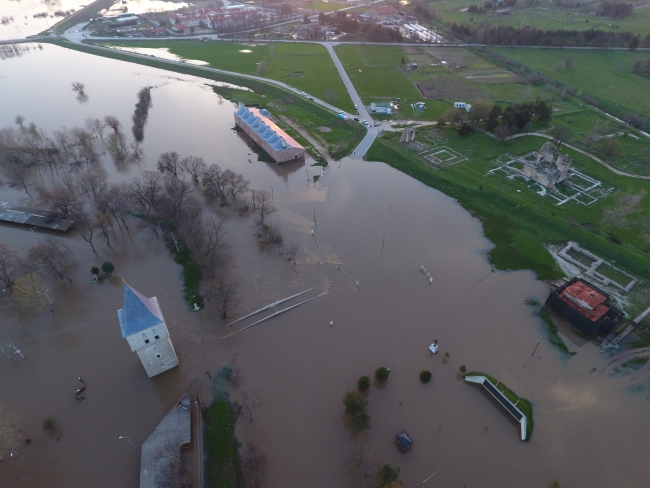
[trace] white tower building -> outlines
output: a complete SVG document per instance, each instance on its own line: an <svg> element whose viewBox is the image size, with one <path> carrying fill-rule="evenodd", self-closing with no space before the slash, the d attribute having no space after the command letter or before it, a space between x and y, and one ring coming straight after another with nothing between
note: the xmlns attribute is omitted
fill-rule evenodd
<svg viewBox="0 0 650 488"><path fill-rule="evenodd" d="M127 284L124 284L124 308L117 311L123 337L127 340L132 350L137 353L149 377L155 376L178 365L179 361L174 349L160 308L156 297L148 298L144 296Z"/></svg>

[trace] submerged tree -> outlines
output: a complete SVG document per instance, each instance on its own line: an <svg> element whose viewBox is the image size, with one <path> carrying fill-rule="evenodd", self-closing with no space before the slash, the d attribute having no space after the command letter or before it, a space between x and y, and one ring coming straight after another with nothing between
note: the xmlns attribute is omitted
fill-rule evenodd
<svg viewBox="0 0 650 488"><path fill-rule="evenodd" d="M365 397L359 391L347 391L342 400L345 407L345 413L351 416L352 423L355 429L361 431L370 429L370 421L371 417L368 413L368 403Z"/></svg>
<svg viewBox="0 0 650 488"><path fill-rule="evenodd" d="M42 278L36 273L32 272L18 277L15 281L12 291L11 297L16 301L21 309L37 312L43 309L46 305L48 301L46 295L46 288Z"/></svg>
<svg viewBox="0 0 650 488"><path fill-rule="evenodd" d="M0 245L0 280L4 282L6 286L12 286L14 282L14 276L18 271L20 263L19 257L17 253L11 249L7 243L3 242Z"/></svg>
<svg viewBox="0 0 650 488"><path fill-rule="evenodd" d="M36 245L27 249L27 261L26 265L30 270L50 275L56 279L62 280L66 279L70 282L72 282L71 278L64 273L70 265L74 254L61 238L56 238L48 236Z"/></svg>

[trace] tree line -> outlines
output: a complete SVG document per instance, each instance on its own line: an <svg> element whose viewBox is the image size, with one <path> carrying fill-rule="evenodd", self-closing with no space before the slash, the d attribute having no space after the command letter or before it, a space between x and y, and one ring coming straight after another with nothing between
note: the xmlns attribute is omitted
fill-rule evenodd
<svg viewBox="0 0 650 488"><path fill-rule="evenodd" d="M613 33L592 29L582 31L561 29L557 30L544 30L527 26L521 29L509 26L490 26L488 22L484 21L475 26L469 24L448 21L446 25L456 36L465 42L509 46L537 46L560 47L572 46L581 47L622 47L633 49L650 46L650 34L642 41L641 36L630 32Z"/></svg>
<svg viewBox="0 0 650 488"><path fill-rule="evenodd" d="M33 203L41 208L54 211L75 222L81 236L96 255L98 239L111 248L111 241L118 232L129 232L134 222L138 229L164 238L167 245L179 252L189 252L203 278L202 293L215 299L221 317L225 319L237 304L237 283L226 276L223 270L226 228L225 221L205 213L205 206L229 207L233 212L256 215L257 235L260 246L277 245L279 251L294 264L298 246L291 245L284 247L281 233L268 219L276 211L271 193L265 190L255 190L244 176L229 169L223 169L216 163L207 165L203 159L195 156L184 157L173 151L164 152L157 158L157 171L146 170L128 182L110 183L101 164L101 150L106 150L116 159L110 147L124 140L119 121L110 115L102 119L88 118L85 128L61 129L50 134L32 124L26 125L23 117L17 116L15 127L0 128L0 175L5 185L22 190ZM13 285L18 276L33 273L59 280L70 279L65 273L72 260L72 252L61 239L46 237L36 246L29 249L25 260L20 258L4 244L0 251L0 277L8 287ZM113 130L108 137L104 132L108 126ZM138 158L142 157L141 151L134 151Z"/></svg>

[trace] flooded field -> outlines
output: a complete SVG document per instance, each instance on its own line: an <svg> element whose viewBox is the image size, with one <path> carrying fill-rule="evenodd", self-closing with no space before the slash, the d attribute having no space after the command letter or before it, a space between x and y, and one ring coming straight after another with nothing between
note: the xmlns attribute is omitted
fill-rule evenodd
<svg viewBox="0 0 650 488"><path fill-rule="evenodd" d="M38 34L50 28L71 13L79 10L89 4L93 0L1 0L0 5L0 39L19 39ZM191 5L181 0L128 0L124 1L116 0L110 11L116 15L126 12L136 14L174 10Z"/></svg>
<svg viewBox="0 0 650 488"><path fill-rule="evenodd" d="M255 392L264 402L255 412L255 422L237 426L241 443L254 442L268 458L267 487L349 487L350 449L356 437L343 413L342 396L363 375L371 376L380 365L392 368L387 385L369 389L371 430L364 436L377 459L401 468L400 478L406 487L414 487L433 474L426 487L548 486L556 478L565 486L646 486L645 445L650 432L649 369L624 370L616 359L600 354L594 344L568 345L577 355L565 356L548 342L546 327L526 300L544 301L549 288L528 272L491 272L485 257L492 244L483 237L481 225L454 201L383 164L345 160L323 169L308 162L279 167L259 161L233 128L233 105L215 95L205 80L46 46L43 50L1 61L0 92L14 95L1 98L0 127L11 126L17 113L46 130L83 125L85 117L117 116L128 131L139 89L150 85L153 103L144 131L143 162L116 166L106 157L103 166L109 181L126 181L155 166L155 160L163 150L198 156L245 175L256 189L272 190L277 213L272 216L286 242L299 245L295 269L273 249L259 250L252 217L230 215L227 225L229 272L239 280L242 300L234 318L310 287L309 298L325 294L285 314L223 339L256 319L252 317L233 326L222 326L210 311L190 312L181 297L180 269L161 241L136 229L115 235L110 249L100 240L96 256L77 233L65 238L77 261L69 284L48 283L55 306L39 314L17 313L5 291L0 296L0 344L14 343L27 359L0 357L0 400L21 417L21 429L33 441L17 450L26 459L13 458L0 462L0 487L138 487L140 458L120 436L129 436L139 447L180 396L184 381L234 362L241 371L241 386L232 393L235 400L245 392ZM181 366L150 380L120 333L116 312L122 305L122 279L147 296L158 296ZM521 443L513 422L480 390L461 381L459 365L493 375L533 403L535 427L531 442ZM0 226L0 240L23 252L45 234L18 227ZM94 284L89 270L107 259L117 267L111 279ZM393 436L405 428L416 442L408 454L399 453ZM26 194L10 188L0 189L0 201L22 204ZM51 435L41 431L40 421L51 414L61 424ZM85 405L72 397L81 375L87 384ZM80 102L70 88L73 81L84 82L88 99ZM434 374L430 384L421 384L417 375L426 368ZM438 338L442 352L432 357L427 346ZM418 271L423 264L432 276L432 284ZM43 73L48 73L48 88L43 89ZM210 210L225 217L226 210L215 208Z"/></svg>

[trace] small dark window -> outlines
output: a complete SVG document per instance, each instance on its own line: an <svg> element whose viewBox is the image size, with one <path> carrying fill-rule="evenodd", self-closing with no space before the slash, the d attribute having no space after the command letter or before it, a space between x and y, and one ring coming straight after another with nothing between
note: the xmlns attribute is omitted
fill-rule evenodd
<svg viewBox="0 0 650 488"><path fill-rule="evenodd" d="M162 356L160 354L156 354L156 357L159 358Z"/></svg>
<svg viewBox="0 0 650 488"><path fill-rule="evenodd" d="M145 339L145 343L148 344L150 342L149 339Z"/></svg>
<svg viewBox="0 0 650 488"><path fill-rule="evenodd" d="M156 334L155 339L158 340L159 338L158 334L157 336Z"/></svg>

